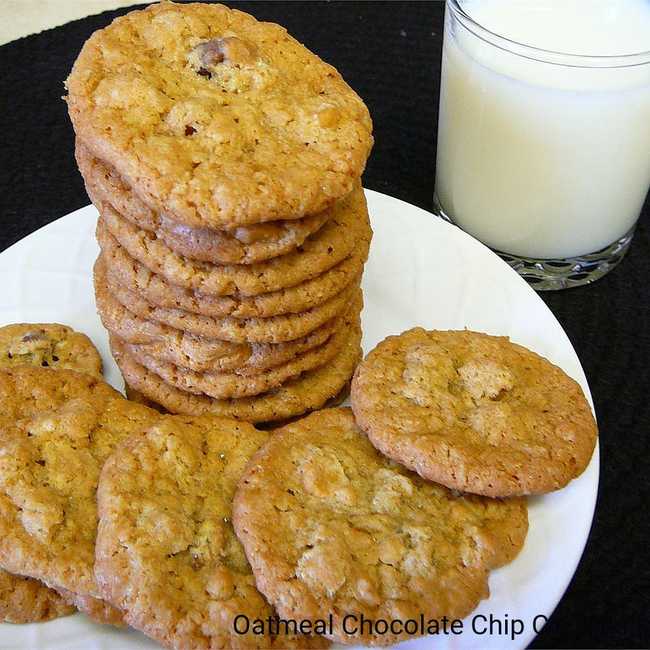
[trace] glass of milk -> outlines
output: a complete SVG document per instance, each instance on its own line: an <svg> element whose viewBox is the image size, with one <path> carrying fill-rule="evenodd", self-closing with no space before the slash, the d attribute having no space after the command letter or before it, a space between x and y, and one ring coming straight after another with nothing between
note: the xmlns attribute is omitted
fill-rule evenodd
<svg viewBox="0 0 650 650"><path fill-rule="evenodd" d="M435 198L440 214L498 252L537 289L557 289L588 283L604 275L622 259L632 240L634 228L650 186L650 0L447 0L442 67Z"/></svg>

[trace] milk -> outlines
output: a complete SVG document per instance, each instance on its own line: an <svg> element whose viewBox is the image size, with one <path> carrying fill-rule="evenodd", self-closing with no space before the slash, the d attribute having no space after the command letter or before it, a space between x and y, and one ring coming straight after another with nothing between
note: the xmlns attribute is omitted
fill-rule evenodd
<svg viewBox="0 0 650 650"><path fill-rule="evenodd" d="M622 67L602 67L603 60L532 51L515 43L505 43L506 47L520 51L518 56L502 48L504 42L484 31L480 39L451 17L448 5L442 68L436 185L436 195L443 209L459 226L493 248L516 255L537 258L566 258L594 252L618 240L635 224L650 184L650 55L638 55L630 66L630 58L609 60ZM580 55L612 57L650 51L650 0L467 0L460 5L480 25L508 39L546 50ZM533 59L540 55L561 64L556 65Z"/></svg>

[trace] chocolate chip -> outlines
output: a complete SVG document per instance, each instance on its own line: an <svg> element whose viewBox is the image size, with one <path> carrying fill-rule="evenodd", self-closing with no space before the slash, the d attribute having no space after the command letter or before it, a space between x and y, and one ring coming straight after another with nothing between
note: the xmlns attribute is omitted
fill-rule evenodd
<svg viewBox="0 0 650 650"><path fill-rule="evenodd" d="M208 72L207 67L223 62L225 58L224 43L224 39L217 38L198 44L194 49L202 66L199 70L199 74L202 74L201 70Z"/></svg>
<svg viewBox="0 0 650 650"><path fill-rule="evenodd" d="M43 332L31 332L27 334L25 334L22 338L22 342L30 342L38 340L43 340L45 337Z"/></svg>
<svg viewBox="0 0 650 650"><path fill-rule="evenodd" d="M197 72L199 75L210 77L211 73L210 68L224 62L225 61L236 66L252 64L257 57L257 49L254 44L245 41L237 37L229 36L230 37L216 38L200 43L193 49L193 53L197 57L199 65Z"/></svg>
<svg viewBox="0 0 650 650"><path fill-rule="evenodd" d="M190 136L196 133L196 129L190 125L186 125L185 128L185 134L186 136Z"/></svg>

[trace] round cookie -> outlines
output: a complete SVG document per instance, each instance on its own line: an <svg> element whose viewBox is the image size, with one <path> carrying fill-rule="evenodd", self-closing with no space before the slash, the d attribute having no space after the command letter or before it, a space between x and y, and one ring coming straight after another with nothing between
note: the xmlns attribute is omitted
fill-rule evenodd
<svg viewBox="0 0 650 650"><path fill-rule="evenodd" d="M416 328L382 341L357 368L352 386L352 404L357 421L374 445L383 453L423 476L454 489L492 496L508 496L545 493L562 487L584 471L592 455L597 437L597 427L590 408L579 385L559 368L540 356L506 338L468 331L432 331Z"/></svg>
<svg viewBox="0 0 650 650"><path fill-rule="evenodd" d="M352 190L362 173L372 144L372 125L366 107L333 67L327 65L275 24L256 21L252 16L222 5L161 3L116 19L106 28L95 32L85 43L67 81L69 113L76 133L97 157L107 161L149 206L191 226L228 229L236 225L298 218L321 211Z"/></svg>
<svg viewBox="0 0 650 650"><path fill-rule="evenodd" d="M140 228L152 231L173 251L191 259L218 264L249 264L261 262L290 252L302 244L306 238L321 228L329 216L328 210L299 219L240 226L231 232L206 228L194 228L177 222L152 210L138 198L113 169L92 156L85 146L77 138L75 156L89 196L101 213L103 203L108 203L121 215Z"/></svg>
<svg viewBox="0 0 650 650"><path fill-rule="evenodd" d="M144 352L140 346L129 344L122 342L124 349L140 364L163 379L167 383L185 391L199 395L204 394L218 399L239 398L253 396L275 389L287 381L303 373L325 365L338 354L345 344L348 337L347 327L342 327L326 342L320 346L307 351L283 364L253 375L243 376L239 373L197 372L152 357ZM358 311L355 315L358 323Z"/></svg>
<svg viewBox="0 0 650 650"><path fill-rule="evenodd" d="M284 619L311 620L332 618L332 641L384 645L411 637L400 629L380 635L343 626L346 613L373 620L440 620L466 617L488 593L489 571L512 560L521 549L527 532L527 512L525 499L503 500L458 495L437 484L429 483L378 453L355 423L350 408L324 409L276 431L252 459L239 483L233 506L233 524L249 560L259 589Z"/></svg>
<svg viewBox="0 0 650 650"><path fill-rule="evenodd" d="M107 384L89 375L71 371L24 366L0 371L0 565L10 572L35 578L62 592L90 615L107 611L105 605L96 601L101 598L93 574L95 540L97 519L95 494L100 468L116 444L131 433L155 421L160 415L143 406L129 402ZM112 617L102 615L102 622L119 615L114 611Z"/></svg>
<svg viewBox="0 0 650 650"><path fill-rule="evenodd" d="M240 364L230 364L226 370L225 365L220 357L217 363L210 361L204 361L196 355L174 347L164 340L145 344L137 344L142 353L168 363L199 373L233 373L242 377L255 376L288 363L293 359L329 342L333 334L344 323L344 317L340 316L328 322L304 337L283 343L258 343L246 344L246 353L244 361Z"/></svg>
<svg viewBox="0 0 650 650"><path fill-rule="evenodd" d="M237 295L251 296L272 292L297 285L321 275L348 257L365 242L369 242L372 236L364 192L359 185L351 194L337 202L331 209L331 215L326 224L316 233L307 239L302 246L287 254L267 261L248 265L219 265L197 261L178 255L153 233L140 229L122 217L108 204L104 203L98 225L98 238L102 237L102 230L107 230L126 251L129 255L154 272L163 276L172 284L204 293L219 296Z"/></svg>
<svg viewBox="0 0 650 650"><path fill-rule="evenodd" d="M87 336L64 325L52 323L43 324L35 323L19 323L0 327L0 369L9 368L27 364L34 366L65 368L87 373L98 377L102 377L102 360L96 348Z"/></svg>
<svg viewBox="0 0 650 650"><path fill-rule="evenodd" d="M62 596L39 581L29 578L14 575L0 569L0 622L22 624L47 621L74 613L75 608L67 603Z"/></svg>
<svg viewBox="0 0 650 650"><path fill-rule="evenodd" d="M284 314L267 318L236 319L231 317L215 318L200 315L178 309L163 308L152 305L135 293L122 286L109 282L101 258L95 266L95 280L96 292L101 291L101 287L106 286L114 298L134 314L144 320L155 321L200 337L238 343L280 343L302 338L332 319L344 313L359 291L358 280L328 301L299 314Z"/></svg>
<svg viewBox="0 0 650 650"><path fill-rule="evenodd" d="M97 492L99 517L95 571L103 596L124 612L126 622L167 647L182 648L310 648L328 646L324 638L239 635L234 631L235 617L242 615L252 620L270 617L275 613L256 588L252 572L231 525L232 500L237 483L249 459L269 435L248 424L214 417L166 416L146 430L129 438L119 445L103 467Z"/></svg>
<svg viewBox="0 0 650 650"><path fill-rule="evenodd" d="M96 284L96 305L102 322L107 330L123 341L140 346L143 352L164 361L199 372L236 372L242 375L253 375L286 362L297 356L326 342L342 322L344 316L339 316L328 321L304 337L282 343L237 343L199 337L158 322L143 319L133 314L113 297L105 287Z"/></svg>
<svg viewBox="0 0 650 650"><path fill-rule="evenodd" d="M225 400L214 399L204 395L193 395L171 386L136 362L115 338L111 338L111 350L128 387L173 413L196 414L212 414L256 423L283 421L322 407L330 400L339 396L348 383L361 356L361 330L357 327L351 329L345 347L329 364L306 373L284 384L274 391L253 397Z"/></svg>
<svg viewBox="0 0 650 650"><path fill-rule="evenodd" d="M50 323L44 324L23 323L0 326L0 369L24 365L58 368L66 368L101 377L102 363L99 353L88 337L64 325ZM65 601L61 595L37 580L11 574L0 569L0 621L15 623L27 623L44 621L74 613L74 608Z"/></svg>
<svg viewBox="0 0 650 650"><path fill-rule="evenodd" d="M168 413L163 407L157 404L126 384L125 389L128 399L141 403L156 409L162 413ZM254 423L257 429L267 431L272 431L304 416L304 413L290 418L268 422L260 422ZM340 392L325 402L322 408L332 408L341 405L349 396L349 381L341 390Z"/></svg>
<svg viewBox="0 0 650 650"><path fill-rule="evenodd" d="M352 255L322 274L298 285L255 296L216 296L177 286L169 282L162 276L154 273L131 257L105 228L98 228L97 236L108 274L113 282L124 286L139 294L146 300L156 306L181 309L195 313L219 318L229 316L242 319L274 316L278 314L303 312L328 300L351 284L361 273L369 252L369 240L363 240Z"/></svg>

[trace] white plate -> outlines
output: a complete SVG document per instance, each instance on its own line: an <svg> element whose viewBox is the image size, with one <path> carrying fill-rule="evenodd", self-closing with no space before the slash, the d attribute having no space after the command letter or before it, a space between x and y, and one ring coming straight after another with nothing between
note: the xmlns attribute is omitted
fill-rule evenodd
<svg viewBox="0 0 650 650"><path fill-rule="evenodd" d="M440 329L467 328L506 336L549 358L579 382L590 400L589 389L578 358L560 325L535 292L500 259L474 239L423 210L378 192L366 191L375 234L364 280L365 306L363 314L364 348L367 352L383 338L416 325ZM491 596L467 619L461 636L438 636L435 648L524 648L534 637L533 621L537 615L550 616L571 579L583 551L591 524L598 486L599 456L597 449L588 468L581 477L559 492L530 500L530 528L523 551L513 563L494 572L490 579ZM0 254L0 323L52 321L68 324L88 334L102 351L108 380L121 389L121 377L108 351L107 336L96 314L90 272L98 250L93 236L97 212L89 205L46 226ZM43 650L126 650L158 647L139 633L95 626L80 614L47 623L22 626L0 625L0 648ZM502 622L502 634L474 634L471 629L474 617L491 615ZM520 619L525 629L513 641L504 623ZM431 648L432 639L419 638L407 642L399 648Z"/></svg>

